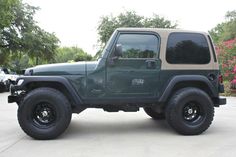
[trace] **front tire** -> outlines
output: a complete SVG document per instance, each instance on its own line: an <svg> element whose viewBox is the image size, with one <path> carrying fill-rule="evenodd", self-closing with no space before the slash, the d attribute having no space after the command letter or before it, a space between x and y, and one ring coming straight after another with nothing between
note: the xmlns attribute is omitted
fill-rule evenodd
<svg viewBox="0 0 236 157"><path fill-rule="evenodd" d="M179 90L173 95L168 104L166 111L166 117L167 121L171 127L179 133L185 135L196 135L200 134L206 130L211 124L213 120L214 114L214 107L212 101L208 95L208 94L201 90L196 88L184 88L180 90Z"/></svg>
<svg viewBox="0 0 236 157"><path fill-rule="evenodd" d="M71 106L67 98L59 91L55 89L51 88L37 88L27 94L23 100L19 105L18 112L18 121L21 127L26 134L36 139L44 140L56 138L64 132L68 126L71 120L71 116L72 114L71 110Z"/></svg>

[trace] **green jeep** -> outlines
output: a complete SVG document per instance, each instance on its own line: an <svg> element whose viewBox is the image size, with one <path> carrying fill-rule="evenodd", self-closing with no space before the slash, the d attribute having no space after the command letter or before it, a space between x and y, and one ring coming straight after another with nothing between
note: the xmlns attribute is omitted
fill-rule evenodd
<svg viewBox="0 0 236 157"><path fill-rule="evenodd" d="M214 107L218 107L226 103L226 99L219 97L219 93L224 92L223 80L219 70L217 59L211 38L208 33L170 29L142 28L120 28L114 32L103 51L102 56L97 61L43 65L27 69L23 77L18 78L16 85L11 87L11 94L8 98L9 103L16 102L18 105L18 120L21 127L26 134L36 139L52 139L57 137L65 131L71 120L72 113L79 113L88 108L101 108L109 112L116 112L120 111L133 112L139 111L139 108L143 108L146 113L154 119L166 119L170 126L179 133L185 135L195 135L200 134L206 130L213 121L214 113Z"/></svg>

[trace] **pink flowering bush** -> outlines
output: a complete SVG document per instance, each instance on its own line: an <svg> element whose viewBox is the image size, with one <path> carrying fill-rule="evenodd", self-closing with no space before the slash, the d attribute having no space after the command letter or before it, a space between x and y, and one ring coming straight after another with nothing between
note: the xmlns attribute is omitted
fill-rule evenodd
<svg viewBox="0 0 236 157"><path fill-rule="evenodd" d="M235 75L232 81L231 82L231 89L236 89L236 66L234 66L233 72Z"/></svg>
<svg viewBox="0 0 236 157"><path fill-rule="evenodd" d="M231 81L236 81L236 62L236 37L235 39L229 40L221 43L217 45L216 50L218 57L220 65L221 72L224 78L224 80Z"/></svg>

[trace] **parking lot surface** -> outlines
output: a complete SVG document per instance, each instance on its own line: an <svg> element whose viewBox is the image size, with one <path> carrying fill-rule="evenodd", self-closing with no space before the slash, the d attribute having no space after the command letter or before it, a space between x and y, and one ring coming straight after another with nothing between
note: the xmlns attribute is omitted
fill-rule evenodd
<svg viewBox="0 0 236 157"><path fill-rule="evenodd" d="M215 109L215 118L210 128L202 134L197 136L183 136L176 133L169 127L165 120L161 121L155 121L148 117L143 111L132 113L119 112L117 113L109 113L99 109L88 109L80 114L74 114L70 125L64 134L57 139L53 140L43 141L35 140L26 135L21 129L17 121L17 104L7 104L7 97L8 93L0 93L0 157L40 157L44 156L67 157L127 157L135 157L172 156L211 157L235 157L236 153L236 98L231 97L227 98L227 105Z"/></svg>

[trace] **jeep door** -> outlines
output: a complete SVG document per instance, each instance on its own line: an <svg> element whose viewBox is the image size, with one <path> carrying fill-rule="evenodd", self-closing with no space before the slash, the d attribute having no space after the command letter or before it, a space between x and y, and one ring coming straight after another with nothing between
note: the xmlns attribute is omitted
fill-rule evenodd
<svg viewBox="0 0 236 157"><path fill-rule="evenodd" d="M119 32L116 40L113 46L112 52L108 58L107 62L106 71L106 86L107 90L106 97L125 97L129 98L152 97L158 97L159 79L159 75L161 67L161 61L158 56L159 56L160 44L160 38L158 34L149 32ZM121 55L123 55L119 57L115 56L116 46L121 46L122 50Z"/></svg>

